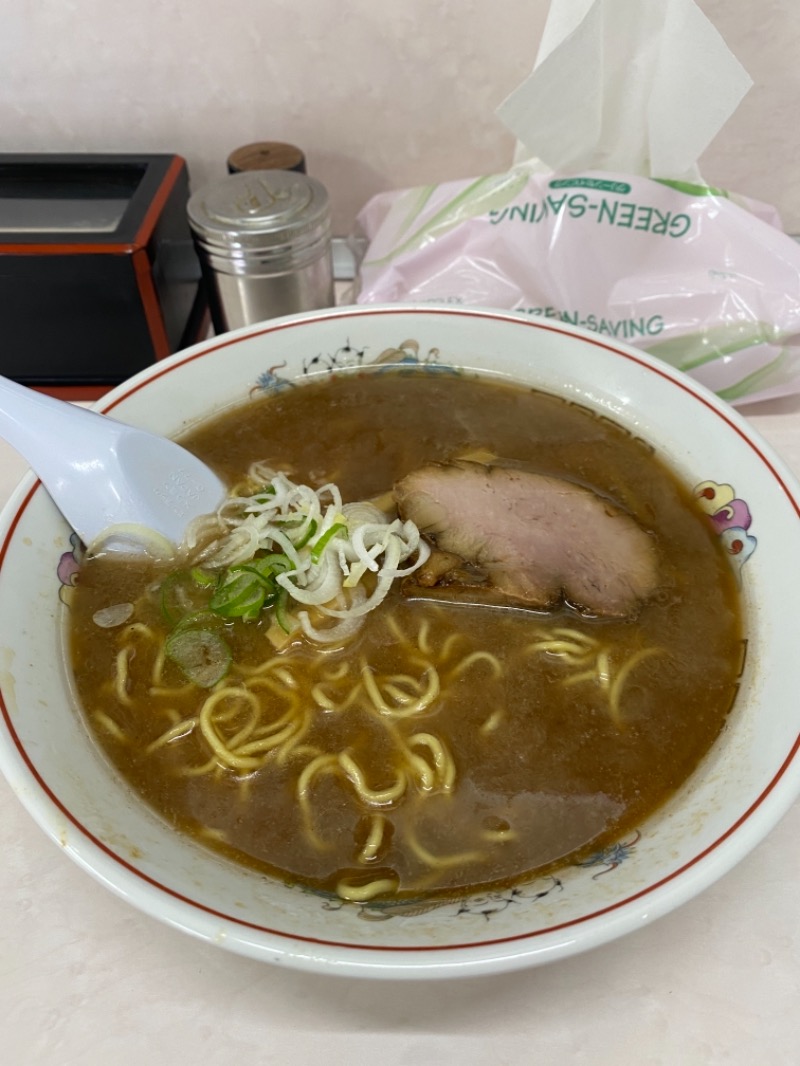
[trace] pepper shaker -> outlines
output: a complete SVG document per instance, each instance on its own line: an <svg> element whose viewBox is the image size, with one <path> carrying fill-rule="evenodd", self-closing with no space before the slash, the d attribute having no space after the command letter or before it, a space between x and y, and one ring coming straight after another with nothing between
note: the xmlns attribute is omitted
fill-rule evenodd
<svg viewBox="0 0 800 1066"><path fill-rule="evenodd" d="M330 207L327 189L317 180L299 172L278 170L243 171L201 188L190 197L186 210L206 284L214 329L219 333L281 315L329 307L335 304L331 246Z"/></svg>

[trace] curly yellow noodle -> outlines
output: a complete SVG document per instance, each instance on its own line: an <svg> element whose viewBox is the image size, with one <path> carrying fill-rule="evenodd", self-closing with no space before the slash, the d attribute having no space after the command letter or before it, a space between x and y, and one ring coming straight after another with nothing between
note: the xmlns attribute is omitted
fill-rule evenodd
<svg viewBox="0 0 800 1066"><path fill-rule="evenodd" d="M428 679L427 686L416 699L401 707L391 706L385 701L372 671L366 663L362 664L361 675L364 686L373 705L380 714L396 718L403 718L418 714L429 706L440 692L439 674L432 664L423 662L423 678L427 675ZM421 682L413 683L421 689Z"/></svg>
<svg viewBox="0 0 800 1066"><path fill-rule="evenodd" d="M405 717L413 713L418 713L428 708L440 693L440 684L439 675L435 668L430 664L424 664L425 672L428 676L428 682L426 690L422 694L418 703L415 709L406 708L401 712L397 713L396 717Z"/></svg>
<svg viewBox="0 0 800 1066"><path fill-rule="evenodd" d="M382 697L376 682L371 668L364 662L361 669L361 674L364 685L368 695L374 707L379 713L390 714L392 710L385 702Z"/></svg>
<svg viewBox="0 0 800 1066"><path fill-rule="evenodd" d="M322 682L312 689L312 697L317 706L329 711L340 712L346 710L354 704L361 693L361 684L355 685L344 700L338 703L326 694L322 686Z"/></svg>
<svg viewBox="0 0 800 1066"><path fill-rule="evenodd" d="M288 688L292 689L297 688L298 683L296 679L286 667L275 668L274 673Z"/></svg>
<svg viewBox="0 0 800 1066"><path fill-rule="evenodd" d="M151 687L148 694L158 697L179 695L188 692L193 686L189 683L173 687L165 687L161 684L166 655L165 646L158 634L151 627L139 622L134 622L125 627L122 636L129 638L144 637L147 641L158 644L158 648L151 670ZM135 639L128 639L123 645L120 654L132 652Z"/></svg>
<svg viewBox="0 0 800 1066"><path fill-rule="evenodd" d="M272 676L258 675L247 679L242 683L242 687L248 691L254 691L260 688L266 688L272 693L286 700L290 703L295 702L297 698L294 693L286 691L286 687L276 682Z"/></svg>
<svg viewBox="0 0 800 1066"><path fill-rule="evenodd" d="M160 644L151 672L151 685L157 687L161 686L164 665L166 660L166 642ZM153 688L151 688L151 693L153 692Z"/></svg>
<svg viewBox="0 0 800 1066"><path fill-rule="evenodd" d="M385 830L386 820L384 816L379 814L372 814L370 828L367 839L358 856L358 861L365 864L375 859L381 847Z"/></svg>
<svg viewBox="0 0 800 1066"><path fill-rule="evenodd" d="M280 764L288 762L293 759L306 758L313 759L325 754L320 748L309 744L296 744L290 743L285 745L278 754L277 762Z"/></svg>
<svg viewBox="0 0 800 1066"><path fill-rule="evenodd" d="M636 652L629 657L618 672L610 688L608 697L610 714L616 725L621 727L622 721L620 702L622 690L633 670L646 658L661 653L661 649L654 647L649 647Z"/></svg>
<svg viewBox="0 0 800 1066"><path fill-rule="evenodd" d="M364 773L349 753L345 752L339 755L338 762L353 785L359 797L363 802L372 806L383 806L393 803L403 795L407 787L407 776L401 768L397 773L397 778L394 784L388 788L376 790L369 787L366 782Z"/></svg>
<svg viewBox="0 0 800 1066"><path fill-rule="evenodd" d="M451 792L455 781L455 764L451 754L437 737L429 733L419 733L411 736L408 741L409 746L424 746L431 752L437 777L444 792Z"/></svg>
<svg viewBox="0 0 800 1066"><path fill-rule="evenodd" d="M571 686L593 681L606 694L609 714L617 729L623 726L621 698L624 687L631 672L644 659L654 654L659 654L662 650L654 647L643 649L632 654L614 675L609 650L592 637L569 628L557 627L550 632L540 631L540 639L528 645L525 653L537 652L553 655L561 659L568 667L585 668L562 679L562 685Z"/></svg>
<svg viewBox="0 0 800 1066"><path fill-rule="evenodd" d="M307 709L300 714L300 724L296 725L294 733L284 742L276 753L276 763L280 766L285 765L293 755L303 748L317 753L320 749L312 748L301 744L310 730L312 722L312 715Z"/></svg>
<svg viewBox="0 0 800 1066"><path fill-rule="evenodd" d="M598 682L604 691L608 691L610 683L610 666L609 655L607 651L603 650L597 654L596 669Z"/></svg>
<svg viewBox="0 0 800 1066"><path fill-rule="evenodd" d="M332 682L343 680L350 670L350 664L343 660L338 666L327 671L323 671L323 679Z"/></svg>
<svg viewBox="0 0 800 1066"><path fill-rule="evenodd" d="M215 753L217 768L221 764L233 770L240 771L250 771L259 769L264 761L258 758L241 756L227 748L224 744L216 742L215 737L207 738Z"/></svg>
<svg viewBox="0 0 800 1066"><path fill-rule="evenodd" d="M182 738L190 734L194 729L198 722L197 715L177 722L170 728L148 745L145 751L149 754L170 743L175 740Z"/></svg>
<svg viewBox="0 0 800 1066"><path fill-rule="evenodd" d="M525 650L529 652L534 651L548 653L559 657L569 662L573 662L578 665L592 658L592 649L578 643L563 639L543 639L529 645Z"/></svg>
<svg viewBox="0 0 800 1066"><path fill-rule="evenodd" d="M118 741L122 743L129 743L129 738L116 721L104 712L98 710L94 715L95 720L101 727Z"/></svg>
<svg viewBox="0 0 800 1066"><path fill-rule="evenodd" d="M598 643L596 639L581 631L567 627L554 627L552 632L555 636L564 638L574 643L583 644L587 647L596 647Z"/></svg>
<svg viewBox="0 0 800 1066"><path fill-rule="evenodd" d="M286 711L278 717L266 722L262 722L262 717L259 715L253 731L253 737L263 737L282 730L287 723L296 720L300 712L299 701L292 699ZM259 704L260 710L263 710L260 703Z"/></svg>
<svg viewBox="0 0 800 1066"><path fill-rule="evenodd" d="M430 624L428 619L424 619L421 623L417 639L417 643L420 651L425 655L432 655L428 637Z"/></svg>
<svg viewBox="0 0 800 1066"><path fill-rule="evenodd" d="M363 885L353 885L349 879L341 879L336 886L336 892L339 897L350 902L365 902L382 894L396 891L400 880L396 878L381 878Z"/></svg>
<svg viewBox="0 0 800 1066"><path fill-rule="evenodd" d="M126 626L122 633L123 637L135 637L140 635L152 642L160 644L161 639L158 633L149 626L140 622L132 622Z"/></svg>
<svg viewBox="0 0 800 1066"><path fill-rule="evenodd" d="M409 638L394 617L390 615L387 619L387 623L388 627L396 637L398 642L402 645L408 647L411 643Z"/></svg>
<svg viewBox="0 0 800 1066"><path fill-rule="evenodd" d="M218 689L204 702L199 715L201 732L214 753L226 766L238 770L255 770L262 766L267 755L298 731L298 703L292 696L288 710L276 720L261 725L263 707L258 697L251 689L255 687L265 687L275 694L284 695L283 691L266 678L252 678L241 687L226 686ZM249 714L234 736L224 738L219 731L219 726L240 717L243 703ZM230 700L231 706L218 712L217 707Z"/></svg>
<svg viewBox="0 0 800 1066"><path fill-rule="evenodd" d="M205 701L200 713L201 729L205 709L210 703L211 711L206 719L210 722L214 722L213 709L224 700L231 700L230 710L234 709L237 701L244 704L247 712L247 717L236 733L225 741L227 747L231 750L237 749L253 735L260 719L261 705L255 694L245 689L231 688L227 688L219 690ZM233 715L228 715L224 710L218 717L219 723L237 720L241 717L241 711Z"/></svg>
<svg viewBox="0 0 800 1066"><path fill-rule="evenodd" d="M247 677L257 676L282 665L284 660L278 656L273 656L254 666L248 666L241 664L236 664L235 671Z"/></svg>
<svg viewBox="0 0 800 1066"><path fill-rule="evenodd" d="M410 848L419 859L431 868L442 869L479 862L485 860L485 853L478 851L468 851L442 856L436 856L419 843L412 831L406 830L406 839Z"/></svg>
<svg viewBox="0 0 800 1066"><path fill-rule="evenodd" d="M594 667L580 673L571 675L563 679L562 684L569 687L578 684L589 681L598 681L598 670Z"/></svg>
<svg viewBox="0 0 800 1066"><path fill-rule="evenodd" d="M340 771L338 755L322 754L310 760L298 778L297 787L298 800L303 818L307 839L316 849L321 850L328 846L320 838L314 830L310 797L310 790L313 779L320 774Z"/></svg>
<svg viewBox="0 0 800 1066"><path fill-rule="evenodd" d="M416 700L419 696L405 691L401 686L402 683L411 688L416 689L418 694L420 690L419 684L412 678L408 675L394 675L392 679L386 681L383 686L384 692L388 695L400 706L405 706Z"/></svg>
<svg viewBox="0 0 800 1066"><path fill-rule="evenodd" d="M288 723L296 721L300 713L296 707L292 707L279 718L264 725L260 725L254 729L253 734L254 738L261 738L273 734L282 730Z"/></svg>
<svg viewBox="0 0 800 1066"><path fill-rule="evenodd" d="M256 713L260 709L256 697L246 689L228 687L218 690L206 699L199 713L199 725L203 735L220 763L236 770L250 770L258 768L262 761L258 759L237 755L219 735L214 723L214 712L219 703L225 700L243 700L251 705L255 703ZM251 721L236 734L236 739L249 734Z"/></svg>
<svg viewBox="0 0 800 1066"><path fill-rule="evenodd" d="M262 724L258 724L253 733L254 737L263 737L279 731L289 722L296 720L301 712L297 701L292 701L292 703L284 713L277 718Z"/></svg>
<svg viewBox="0 0 800 1066"><path fill-rule="evenodd" d="M129 647L125 646L117 653L115 661L115 677L114 688L115 694L119 702L127 706L133 706L133 701L127 691L127 686L129 674L128 664L129 660Z"/></svg>
<svg viewBox="0 0 800 1066"><path fill-rule="evenodd" d="M417 779L417 783L422 790L428 792L432 791L436 783L436 776L435 771L425 759L412 751L406 745L401 743L399 745L409 768Z"/></svg>
<svg viewBox="0 0 800 1066"><path fill-rule="evenodd" d="M258 754L265 754L279 747L297 731L297 727L294 722L290 722L279 733L243 744L228 748L233 756L240 758Z"/></svg>
<svg viewBox="0 0 800 1066"><path fill-rule="evenodd" d="M445 640L439 653L439 659L443 662L449 657L454 647L462 638L462 634L456 633L452 633Z"/></svg>
<svg viewBox="0 0 800 1066"><path fill-rule="evenodd" d="M325 753L318 756L310 761L299 776L297 783L297 793L301 803L306 802L311 784L314 778L320 773L335 771L339 769L339 756Z"/></svg>
<svg viewBox="0 0 800 1066"><path fill-rule="evenodd" d="M219 763L213 755L209 760L202 764L194 767L183 767L178 771L179 776L190 777L204 776L219 768Z"/></svg>
<svg viewBox="0 0 800 1066"><path fill-rule="evenodd" d="M148 691L148 695L158 698L174 698L182 696L188 693L194 687L190 684L186 684L188 685L171 687L151 686Z"/></svg>
<svg viewBox="0 0 800 1066"><path fill-rule="evenodd" d="M503 675L503 668L498 658L490 653L485 651L476 651L467 656L454 666L450 673L448 680L461 675L478 662L487 662L491 667L495 678L498 679Z"/></svg>

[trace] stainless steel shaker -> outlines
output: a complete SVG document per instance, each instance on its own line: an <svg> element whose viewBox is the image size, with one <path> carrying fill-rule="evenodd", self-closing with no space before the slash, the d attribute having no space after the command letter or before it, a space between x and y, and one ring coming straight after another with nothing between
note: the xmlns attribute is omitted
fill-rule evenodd
<svg viewBox="0 0 800 1066"><path fill-rule="evenodd" d="M329 196L324 186L317 180L299 172L273 170L236 172L195 192L188 201L187 209L189 222L205 279L214 329L219 333L281 315L333 306L335 301L332 263Z"/></svg>

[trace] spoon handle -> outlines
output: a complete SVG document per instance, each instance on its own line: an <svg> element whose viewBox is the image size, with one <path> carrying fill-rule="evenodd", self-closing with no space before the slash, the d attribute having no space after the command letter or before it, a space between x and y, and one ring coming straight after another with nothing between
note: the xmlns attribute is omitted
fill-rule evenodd
<svg viewBox="0 0 800 1066"><path fill-rule="evenodd" d="M177 443L103 415L45 395L0 376L0 435L26 459L51 495L57 507L87 546L111 526L143 526L158 532L171 541L179 544L191 519L214 510L225 494L223 482L202 462Z"/></svg>
<svg viewBox="0 0 800 1066"><path fill-rule="evenodd" d="M1 376L0 377L0 436L24 457L44 481L40 467L48 470L53 460L53 450L75 444L81 448L81 440L73 440L76 423L75 413L80 411L78 417L83 423L83 416L87 416L87 425L103 416L78 408ZM107 420L114 426L113 420Z"/></svg>

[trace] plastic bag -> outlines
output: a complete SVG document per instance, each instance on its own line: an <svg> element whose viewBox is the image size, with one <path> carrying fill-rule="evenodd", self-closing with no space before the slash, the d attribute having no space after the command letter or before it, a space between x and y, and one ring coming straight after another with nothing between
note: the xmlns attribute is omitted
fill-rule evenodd
<svg viewBox="0 0 800 1066"><path fill-rule="evenodd" d="M356 302L439 302L515 310L562 320L643 349L685 371L734 404L800 392L800 245L782 231L776 210L765 204L704 186L598 171L569 175L537 172L536 167L525 163L503 174L381 194L368 201L357 218L357 232L366 245L357 280Z"/></svg>

